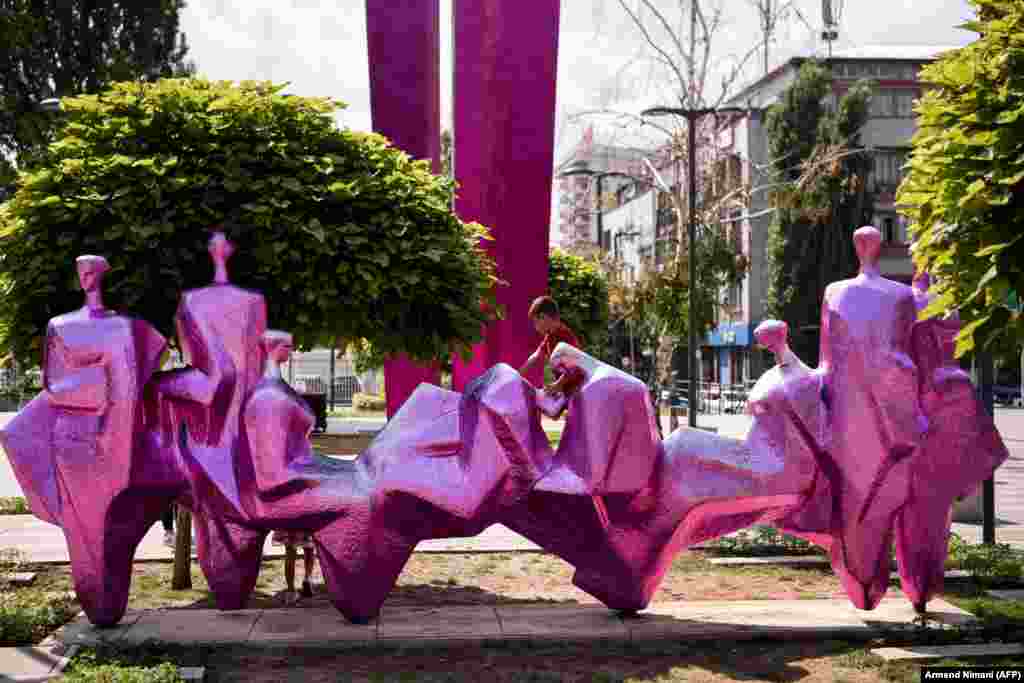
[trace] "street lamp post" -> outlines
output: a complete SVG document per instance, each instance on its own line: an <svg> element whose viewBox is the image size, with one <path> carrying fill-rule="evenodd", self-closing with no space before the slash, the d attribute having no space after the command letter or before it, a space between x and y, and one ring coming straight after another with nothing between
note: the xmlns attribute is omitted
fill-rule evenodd
<svg viewBox="0 0 1024 683"><path fill-rule="evenodd" d="M617 232L614 237L614 253L616 260L621 260L621 251L619 245L621 240L626 239L632 240L641 235L639 231L631 231L629 232ZM628 322L630 349L630 372L635 375L637 373L636 366L634 344L633 321L630 316Z"/></svg>
<svg viewBox="0 0 1024 683"><path fill-rule="evenodd" d="M709 114L732 113L740 113L746 110L738 108L698 108L694 109L665 107L655 107L642 111L641 116L677 115L686 119L688 126L688 164L689 186L688 241L690 253L688 266L689 288L688 343L688 423L691 428L697 428L696 410L698 378L696 365L698 340L695 293L696 279L696 256L695 252L696 230L696 124L698 119ZM680 221L682 217L681 203L676 195L669 191Z"/></svg>

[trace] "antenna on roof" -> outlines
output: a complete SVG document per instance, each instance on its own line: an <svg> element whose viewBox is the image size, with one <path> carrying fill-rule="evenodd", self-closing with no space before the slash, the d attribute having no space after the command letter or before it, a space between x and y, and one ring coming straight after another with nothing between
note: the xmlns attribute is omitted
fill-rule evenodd
<svg viewBox="0 0 1024 683"><path fill-rule="evenodd" d="M838 23L836 15L833 12L832 0L822 0L822 14L824 29L821 35L822 39L827 42L828 58L831 59L833 41L837 40L838 36Z"/></svg>

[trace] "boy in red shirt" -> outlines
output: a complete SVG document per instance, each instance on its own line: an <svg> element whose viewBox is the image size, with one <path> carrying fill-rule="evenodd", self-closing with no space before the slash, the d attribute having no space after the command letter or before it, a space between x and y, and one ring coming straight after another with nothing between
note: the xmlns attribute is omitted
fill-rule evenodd
<svg viewBox="0 0 1024 683"><path fill-rule="evenodd" d="M528 313L538 333L544 336L539 347L527 360L519 372L525 375L538 361L546 365L554 349L558 343L564 342L578 349L583 350L580 342L572 330L561 321L558 306L550 296L542 296L533 301ZM561 373L552 384L545 387L545 391L550 394L564 394L568 396L577 388L582 378L582 373L576 368L575 371Z"/></svg>

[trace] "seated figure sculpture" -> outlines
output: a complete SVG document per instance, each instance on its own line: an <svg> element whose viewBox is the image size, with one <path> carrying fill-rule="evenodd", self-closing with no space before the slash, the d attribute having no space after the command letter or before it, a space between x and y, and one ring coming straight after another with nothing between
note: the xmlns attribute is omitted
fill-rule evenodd
<svg viewBox="0 0 1024 683"><path fill-rule="evenodd" d="M52 319L47 328L43 364L43 391L0 432L0 440L33 511L41 518L62 527L67 540L75 589L90 620L101 625L115 624L126 610L134 551L143 536L182 487L161 463L149 461L143 441L143 387L158 366L166 342L147 322L119 315L103 305L102 280L109 267L105 257L88 255L77 258L78 276L87 301L81 309Z"/></svg>
<svg viewBox="0 0 1024 683"><path fill-rule="evenodd" d="M540 393L508 364L497 364L459 393L423 383L362 455L345 463L315 454L308 439L313 419L307 406L281 378L280 367L292 350L291 335L267 330L263 297L229 284L226 265L233 249L222 233L210 240L214 284L184 294L177 318L179 339L192 367L158 373L149 385L148 423L143 422L142 386L153 373L165 343L147 324L112 314L102 307L98 283L107 262L90 256L79 263L88 306L51 322L44 361L46 390L0 433L34 513L65 528L78 595L94 623L113 624L124 614L133 552L141 536L174 497L196 512L199 561L221 609L244 607L258 575L266 533L277 528L312 533L332 603L352 621L365 622L376 615L417 543L425 539L475 535L493 523L502 523L576 566L574 583L615 610L636 611L647 606L676 553L689 545L757 523L771 523L827 547L851 599L859 607L872 609L885 591L894 525L903 581L919 610L933 592L952 499L976 487L1006 456L1005 448L950 356L950 325L941 321L917 322L914 292L877 274L878 232L871 228L856 233L863 269L859 277L829 286L823 307L822 365L810 370L788 350L785 323L766 320L754 334L760 344L773 351L778 363L756 383L748 403L753 425L744 441L684 428L660 441L646 385L564 343L551 356L557 371L577 374L580 387L568 397ZM540 419L569 409L557 452L549 444ZM982 458L968 450L975 442L982 444Z"/></svg>

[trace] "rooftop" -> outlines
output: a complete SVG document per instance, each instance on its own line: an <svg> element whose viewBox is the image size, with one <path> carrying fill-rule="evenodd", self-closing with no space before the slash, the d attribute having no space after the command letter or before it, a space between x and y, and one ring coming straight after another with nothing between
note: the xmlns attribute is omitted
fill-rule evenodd
<svg viewBox="0 0 1024 683"><path fill-rule="evenodd" d="M954 45L865 45L834 50L831 58L833 61L840 60L907 61L933 61L945 52L963 47ZM800 63L814 57L806 56L796 56L788 60L741 90L725 102L725 106L734 106L753 95L784 74L792 67L798 67Z"/></svg>
<svg viewBox="0 0 1024 683"><path fill-rule="evenodd" d="M852 47L833 51L832 59L883 60L934 60L943 52L958 49L963 46L951 45L867 45L856 47Z"/></svg>

